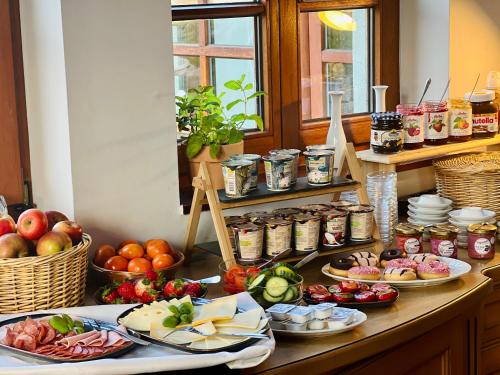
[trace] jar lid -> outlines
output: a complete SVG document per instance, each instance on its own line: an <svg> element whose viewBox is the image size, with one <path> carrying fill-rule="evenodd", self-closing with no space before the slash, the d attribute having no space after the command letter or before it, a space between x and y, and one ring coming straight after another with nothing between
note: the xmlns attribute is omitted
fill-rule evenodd
<svg viewBox="0 0 500 375"><path fill-rule="evenodd" d="M438 224L430 227L429 229L429 233L443 236L447 236L451 233L457 233L459 232L459 228L453 225L449 224Z"/></svg>
<svg viewBox="0 0 500 375"><path fill-rule="evenodd" d="M347 209L351 212L363 213L366 212L373 212L374 208L372 206L368 205L353 205L355 206L347 207Z"/></svg>
<svg viewBox="0 0 500 375"><path fill-rule="evenodd" d="M309 214L298 214L299 215L295 215L293 218L294 221L303 223L311 220L316 221L320 220L320 218L316 216Z"/></svg>
<svg viewBox="0 0 500 375"><path fill-rule="evenodd" d="M321 213L322 215L327 218L330 217L342 217L347 216L347 212L343 210L329 209L331 210L323 211Z"/></svg>
<svg viewBox="0 0 500 375"><path fill-rule="evenodd" d="M301 152L300 150L296 149L272 149L274 150L270 150L269 153L270 155L277 154L287 155L298 156Z"/></svg>
<svg viewBox="0 0 500 375"><path fill-rule="evenodd" d="M277 162L279 162L292 161L294 157L288 154L272 154L270 155L261 157L266 161Z"/></svg>
<svg viewBox="0 0 500 375"><path fill-rule="evenodd" d="M328 205L324 204L306 204L308 205L303 205L299 207L300 210L305 211L324 211L329 209L330 208Z"/></svg>
<svg viewBox="0 0 500 375"><path fill-rule="evenodd" d="M235 160L229 159L221 162L221 166L222 165L228 168L233 169L244 167L248 167L252 165L253 163L249 160L243 159Z"/></svg>
<svg viewBox="0 0 500 375"><path fill-rule="evenodd" d="M380 121L389 120L401 120L401 114L396 112L377 112L371 114L372 120Z"/></svg>
<svg viewBox="0 0 500 375"><path fill-rule="evenodd" d="M468 232L476 234L486 234L493 233L497 231L497 226L492 224L483 223L481 224L472 224L468 225L467 230Z"/></svg>
<svg viewBox="0 0 500 375"><path fill-rule="evenodd" d="M252 223L248 222L250 223L236 224L231 227L236 231L244 231L249 232L262 230L263 229L263 225L259 223Z"/></svg>
<svg viewBox="0 0 500 375"><path fill-rule="evenodd" d="M418 225L407 223L400 223L396 225L395 230L400 233L410 235L414 235L418 233L423 233L425 229L423 225Z"/></svg>
<svg viewBox="0 0 500 375"><path fill-rule="evenodd" d="M261 156L262 155L256 154L235 154L230 156L230 159L235 160L249 160L253 161L260 160Z"/></svg>
<svg viewBox="0 0 500 375"><path fill-rule="evenodd" d="M304 150L303 155L307 157L312 157L329 156L334 155L334 151L325 149L325 150L319 150L313 149L315 150L305 151Z"/></svg>
<svg viewBox="0 0 500 375"><path fill-rule="evenodd" d="M275 209L271 212L275 215L279 215L286 216L293 215L301 213L301 210L298 208L277 208L279 209Z"/></svg>
<svg viewBox="0 0 500 375"><path fill-rule="evenodd" d="M266 219L264 222L267 227L286 226L291 225L292 221L281 218L268 218L270 219Z"/></svg>
<svg viewBox="0 0 500 375"><path fill-rule="evenodd" d="M334 145L326 144L318 144L316 145L312 145L306 146L306 150L309 151L322 150L326 150L335 151L335 147Z"/></svg>
<svg viewBox="0 0 500 375"><path fill-rule="evenodd" d="M241 224L246 223L249 221L248 218L247 218L240 216L225 216L224 218L226 226L231 226L237 224Z"/></svg>
<svg viewBox="0 0 500 375"><path fill-rule="evenodd" d="M270 218L275 217L275 214L267 212L268 211L256 211L254 212L250 212L243 215L244 218L247 218L251 221L259 220L259 219L263 220L267 218Z"/></svg>
<svg viewBox="0 0 500 375"><path fill-rule="evenodd" d="M473 102L486 102L494 100L495 96L495 95L494 91L488 90L483 90L479 91L474 91L471 97L471 92L467 92L464 97L468 99L470 95L470 101Z"/></svg>

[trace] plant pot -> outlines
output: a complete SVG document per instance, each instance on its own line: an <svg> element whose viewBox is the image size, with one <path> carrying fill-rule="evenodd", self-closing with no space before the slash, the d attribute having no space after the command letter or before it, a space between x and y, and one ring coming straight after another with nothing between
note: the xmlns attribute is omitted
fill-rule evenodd
<svg viewBox="0 0 500 375"><path fill-rule="evenodd" d="M191 177L197 176L202 161L206 162L207 168L209 172L212 184L217 189L224 189L224 181L220 162L227 159L232 155L244 152L244 142L240 141L239 143L225 145L221 146L221 150L217 158L211 158L208 146L204 146L198 155L189 160Z"/></svg>

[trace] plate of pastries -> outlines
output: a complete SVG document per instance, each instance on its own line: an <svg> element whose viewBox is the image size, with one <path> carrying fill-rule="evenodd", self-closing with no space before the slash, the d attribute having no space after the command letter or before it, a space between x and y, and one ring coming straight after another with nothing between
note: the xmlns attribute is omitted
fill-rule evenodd
<svg viewBox="0 0 500 375"><path fill-rule="evenodd" d="M389 249L382 252L380 256L368 251L361 251L348 254L339 254L332 258L330 262L322 267L322 273L338 281L347 280L353 280L371 285L383 281L388 284L399 287L417 287L437 285L456 279L469 272L472 268L468 263L452 258L442 257L429 253L407 254L397 249Z"/></svg>

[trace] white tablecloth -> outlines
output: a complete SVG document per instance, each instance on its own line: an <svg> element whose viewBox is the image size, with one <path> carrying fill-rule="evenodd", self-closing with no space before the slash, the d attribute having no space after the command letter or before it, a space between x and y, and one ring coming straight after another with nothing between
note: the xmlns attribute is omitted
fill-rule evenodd
<svg viewBox="0 0 500 375"><path fill-rule="evenodd" d="M92 374L109 375L144 373L193 369L225 364L232 369L239 369L257 366L271 355L275 346L275 341L271 333L271 340L261 340L253 345L238 352L222 352L210 354L192 354L157 345L143 346L138 346L130 352L118 358L112 359L106 359L77 363L62 363L58 364L35 360L27 357L13 356L8 350L0 350L0 375L54 375L61 374L68 375L77 374L88 375ZM68 313L115 323L117 315L135 305L104 305L102 306L90 306L50 310L37 312ZM238 306L245 309L256 308L256 302L246 293L239 293L238 298ZM7 319L17 315L0 315L0 320Z"/></svg>

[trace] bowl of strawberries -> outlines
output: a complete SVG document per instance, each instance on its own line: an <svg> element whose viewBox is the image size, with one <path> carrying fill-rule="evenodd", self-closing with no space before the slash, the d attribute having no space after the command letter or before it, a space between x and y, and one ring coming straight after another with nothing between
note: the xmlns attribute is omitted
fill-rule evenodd
<svg viewBox="0 0 500 375"><path fill-rule="evenodd" d="M162 272L157 272L153 270L145 271L144 276L139 278L121 281L114 281L98 289L95 295L95 299L98 304L114 304L137 303L150 303L156 300L178 298L188 295L199 298L204 297L207 293L207 288L206 284L181 278L171 280Z"/></svg>

